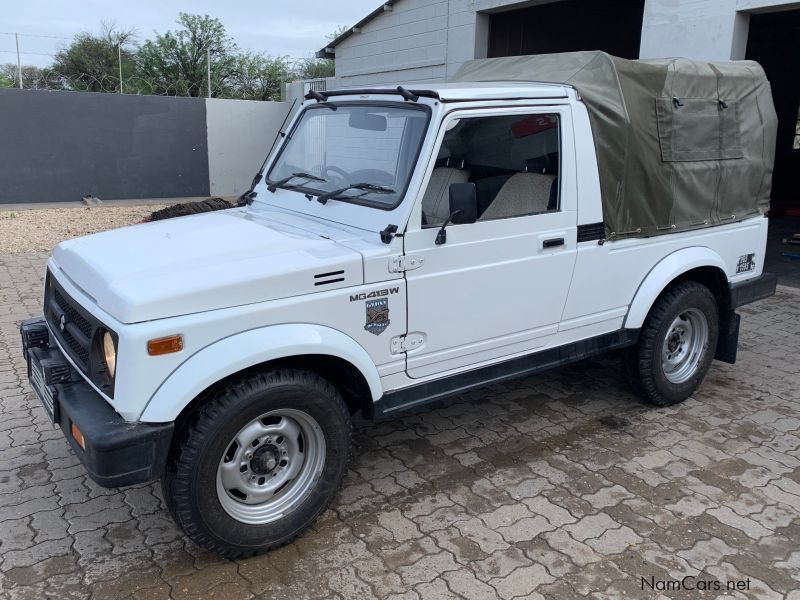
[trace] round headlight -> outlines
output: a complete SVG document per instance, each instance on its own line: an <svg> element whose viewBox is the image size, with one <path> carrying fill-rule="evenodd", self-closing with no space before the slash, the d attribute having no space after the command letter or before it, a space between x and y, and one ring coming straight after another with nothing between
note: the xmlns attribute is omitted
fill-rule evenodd
<svg viewBox="0 0 800 600"><path fill-rule="evenodd" d="M103 346L104 356L110 377L114 379L116 367L116 350L113 338L109 332L105 332L103 336Z"/></svg>

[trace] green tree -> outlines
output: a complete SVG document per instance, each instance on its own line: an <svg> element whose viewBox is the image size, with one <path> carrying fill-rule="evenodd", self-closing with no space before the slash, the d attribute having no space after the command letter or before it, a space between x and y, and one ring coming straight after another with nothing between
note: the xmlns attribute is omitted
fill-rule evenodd
<svg viewBox="0 0 800 600"><path fill-rule="evenodd" d="M135 63L136 49L134 45L135 29L120 29L114 24L103 23L101 33L97 35L85 32L77 35L71 44L57 53L50 72L58 79L62 89L101 92L119 92L121 83L124 91L124 83L131 78L135 71ZM120 57L122 61L122 82L120 82Z"/></svg>
<svg viewBox="0 0 800 600"><path fill-rule="evenodd" d="M0 88L10 88L15 86L14 76L10 76L5 73L5 67L9 65L0 66Z"/></svg>
<svg viewBox="0 0 800 600"><path fill-rule="evenodd" d="M203 96L207 94L208 81L207 70L209 56L211 67L211 87L213 96L225 96L239 67L238 49L220 21L207 15L202 16L179 13L178 23L182 28L157 35L154 40L146 41L141 47L137 56L138 75L150 84L150 93L175 96Z"/></svg>
<svg viewBox="0 0 800 600"><path fill-rule="evenodd" d="M53 77L49 70L30 65L22 65L22 71L23 89L53 89ZM8 63L0 65L0 87L18 87L19 83L19 76L16 64ZM7 84L10 80L10 85Z"/></svg>
<svg viewBox="0 0 800 600"><path fill-rule="evenodd" d="M298 75L300 79L308 80L309 79L318 79L335 76L335 62L333 59L312 57L299 62L298 69ZM327 42L331 42L347 31L350 27L342 25L326 37Z"/></svg>
<svg viewBox="0 0 800 600"><path fill-rule="evenodd" d="M335 76L335 63L333 59L317 58L310 58L300 61L298 72L298 77L303 80L318 79Z"/></svg>
<svg viewBox="0 0 800 600"><path fill-rule="evenodd" d="M269 100L280 101L282 93L283 85L296 77L296 73L288 56L271 57L263 55L246 53L237 57L237 67L230 81L229 97L251 100Z"/></svg>

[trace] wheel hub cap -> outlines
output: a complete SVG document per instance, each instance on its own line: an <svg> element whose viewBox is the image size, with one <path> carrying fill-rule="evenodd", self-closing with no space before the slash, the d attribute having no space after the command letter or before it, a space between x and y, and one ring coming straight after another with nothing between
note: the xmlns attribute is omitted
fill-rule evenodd
<svg viewBox="0 0 800 600"><path fill-rule="evenodd" d="M304 501L313 490L325 464L326 445L323 431L315 419L306 413L295 409L282 409L265 413L244 426L229 443L219 463L216 480L217 496L222 507L233 518L246 524L265 524L281 518Z"/></svg>
<svg viewBox="0 0 800 600"><path fill-rule="evenodd" d="M258 447L250 462L250 468L256 475L266 475L271 474L274 469L278 466L280 458L278 448L271 445L263 445Z"/></svg>
<svg viewBox="0 0 800 600"><path fill-rule="evenodd" d="M678 315L671 324L665 337L661 357L663 373L668 381L675 384L680 384L690 379L696 372L702 360L708 345L709 329L706 317L700 310L690 308Z"/></svg>

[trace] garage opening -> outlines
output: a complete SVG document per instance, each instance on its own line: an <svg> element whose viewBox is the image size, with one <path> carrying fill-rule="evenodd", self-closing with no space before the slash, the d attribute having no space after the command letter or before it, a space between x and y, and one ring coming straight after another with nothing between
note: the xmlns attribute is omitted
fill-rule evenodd
<svg viewBox="0 0 800 600"><path fill-rule="evenodd" d="M779 121L771 209L770 236L766 268L780 275L781 283L800 287L800 245L783 244L783 240L800 233L800 52L797 47L800 36L800 9L780 12L751 15L746 58L757 61L763 66L770 81Z"/></svg>
<svg viewBox="0 0 800 600"><path fill-rule="evenodd" d="M489 14L489 34L488 57L495 57L591 50L602 50L620 57L634 59L639 56L644 8L644 0L563 0L537 6Z"/></svg>

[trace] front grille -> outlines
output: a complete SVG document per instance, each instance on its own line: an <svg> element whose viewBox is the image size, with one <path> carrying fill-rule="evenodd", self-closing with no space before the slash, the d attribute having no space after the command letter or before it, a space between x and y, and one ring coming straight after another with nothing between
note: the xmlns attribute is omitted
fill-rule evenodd
<svg viewBox="0 0 800 600"><path fill-rule="evenodd" d="M90 337L92 333L92 326L87 319L82 316L64 297L58 289L53 289L53 297L56 303L65 315L68 321L74 323L86 337Z"/></svg>
<svg viewBox="0 0 800 600"><path fill-rule="evenodd" d="M77 305L64 291L48 271L45 292L45 317L52 333L84 374L90 374L90 357L91 342L96 328L90 315L81 309Z"/></svg>
<svg viewBox="0 0 800 600"><path fill-rule="evenodd" d="M45 287L44 312L51 333L60 344L62 348L79 370L109 396L113 398L114 386L107 373L107 368L101 352L91 350L105 329L104 325L71 298L48 270Z"/></svg>
<svg viewBox="0 0 800 600"><path fill-rule="evenodd" d="M61 332L61 336L66 344L74 355L77 356L80 362L88 367L89 359L89 349L76 339L70 331L65 329L65 331Z"/></svg>

